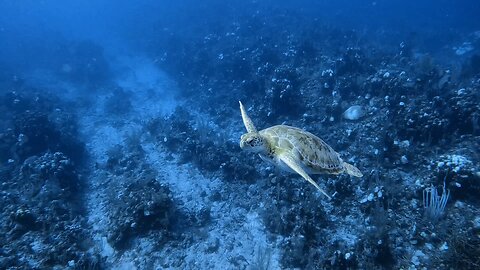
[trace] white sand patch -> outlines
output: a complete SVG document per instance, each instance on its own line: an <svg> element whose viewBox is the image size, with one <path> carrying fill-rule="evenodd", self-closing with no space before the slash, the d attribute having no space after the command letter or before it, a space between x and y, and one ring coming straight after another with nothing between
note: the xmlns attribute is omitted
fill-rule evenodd
<svg viewBox="0 0 480 270"><path fill-rule="evenodd" d="M167 161L167 155L162 150L157 148L153 143L146 143L143 147L144 151L146 151L149 163L153 166L169 185L169 186L172 191L180 200L183 204L183 206L190 210L201 210L208 202L209 204L208 197L201 194L210 194L217 190L220 191L222 183L219 179L205 179L196 168L189 164L181 165Z"/></svg>
<svg viewBox="0 0 480 270"><path fill-rule="evenodd" d="M87 195L88 220L93 229L92 235L96 243L98 252L107 257L107 261L116 265L120 269L132 269L132 261L125 261L117 257L118 255L107 242L108 223L107 214L109 210L106 203L108 190L108 176L100 169L96 168L96 164L105 164L108 158L108 150L117 145L125 146L127 138L134 133L141 131L143 121L157 117L161 117L172 112L176 106L173 96L174 90L170 88L171 84L167 78L151 64L145 67L140 66L149 62L147 60L143 61L138 60L134 68L128 68L122 73L125 77L118 81L119 86L127 88L125 90L131 92L130 101L133 105L131 111L121 117L107 114L104 109L105 102L110 95L101 93L92 99L92 105L88 108L84 108L79 115L79 128L81 135L91 159L90 166L92 171L88 177L90 190ZM162 99L149 98L148 95L161 96ZM148 258L147 254L143 253L144 259Z"/></svg>
<svg viewBox="0 0 480 270"><path fill-rule="evenodd" d="M165 73L158 69L155 64L151 59L139 57L122 57L118 59L120 66L130 67L119 74L117 81L118 85L133 94L132 104L137 112L144 117L151 117L171 114L177 105L175 98L174 84Z"/></svg>

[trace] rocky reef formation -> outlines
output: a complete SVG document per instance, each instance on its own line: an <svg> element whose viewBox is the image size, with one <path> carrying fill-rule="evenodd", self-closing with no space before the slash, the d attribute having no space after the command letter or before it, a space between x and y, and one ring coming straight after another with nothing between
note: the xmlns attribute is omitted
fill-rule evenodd
<svg viewBox="0 0 480 270"><path fill-rule="evenodd" d="M50 268L97 269L101 266L102 261L92 248L92 242L86 221L83 203L84 182L77 167L84 159L84 150L82 142L78 141L73 116L60 109L59 104L41 95L31 97L11 92L2 97L11 121L6 122L7 127L0 137L2 151L1 184L1 240L2 244L0 267L7 269L19 269L23 268L36 269Z"/></svg>
<svg viewBox="0 0 480 270"><path fill-rule="evenodd" d="M441 53L432 53L412 40L399 41L385 32L375 34L332 26L309 14L278 8L272 9L254 0L240 10L226 9L224 18L208 18L208 6L199 18L197 9L184 21L161 18L141 47L150 60L178 83L178 107L169 115L160 115L156 107L147 119L140 111L148 109L147 99L162 99L162 93L149 89L144 92L116 84L102 46L89 41L63 42L58 53L62 56L51 64L58 79L90 90L80 105L29 86L18 78L0 91L0 183L1 187L0 248L0 269L107 269L117 265L127 268L208 268L263 269L274 268L297 269L439 269L448 268L475 269L480 263L480 217L478 213L480 185L480 108L479 37L475 33L458 37L469 41L452 40ZM237 142L244 131L237 100L242 100L259 129L284 123L310 131L324 140L363 172L364 178L354 180L347 175L313 177L334 198L329 202L297 175L283 173L240 149ZM79 131L77 120L82 117L89 123L82 125L99 132ZM7 80L8 76L0 74L0 80Z"/></svg>
<svg viewBox="0 0 480 270"><path fill-rule="evenodd" d="M151 51L159 55L159 65L177 78L190 105L209 115L217 128L215 133L207 124L195 129L191 114L180 111L167 120L167 127L158 139L171 151L179 154L211 176L222 172L222 179L227 182L237 179L256 182L268 195L269 200L260 202L265 224L273 239L281 242L283 268L334 268L446 267L459 264L468 268L478 264L467 249L468 243L478 231L473 224L479 218L472 209L478 205L479 175L478 159L479 113L479 91L480 75L475 68L477 49L455 63L445 64L445 59L416 52L413 45L402 42L399 47L385 50L358 33L319 26L315 19L279 12L275 13L259 8L255 14L242 14L234 21L225 21L220 29L213 30L207 25L182 29L182 37L173 32L159 34L159 44L167 45ZM319 181L329 190L337 192L331 206L321 206L311 190L294 176L282 176L255 158L246 156L234 145L237 137L220 134L225 129L239 136L243 131L237 106L238 100L244 101L258 126L264 127L285 122L317 134L361 168L365 176L359 181L344 176L332 177L321 176ZM423 205L422 194L431 186L436 187L441 197L443 184L451 193L439 219L431 220L425 212L430 205ZM362 112L352 117L352 106ZM462 228L454 232L447 228Z"/></svg>

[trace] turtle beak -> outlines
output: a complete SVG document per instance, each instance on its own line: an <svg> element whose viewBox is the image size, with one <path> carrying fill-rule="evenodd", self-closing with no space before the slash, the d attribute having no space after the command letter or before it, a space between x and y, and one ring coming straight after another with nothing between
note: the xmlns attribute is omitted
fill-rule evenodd
<svg viewBox="0 0 480 270"><path fill-rule="evenodd" d="M244 149L246 144L244 140L240 140L240 148L243 149Z"/></svg>
<svg viewBox="0 0 480 270"><path fill-rule="evenodd" d="M240 139L240 148L243 149L245 148L246 144L245 139L244 141L245 134L243 134Z"/></svg>

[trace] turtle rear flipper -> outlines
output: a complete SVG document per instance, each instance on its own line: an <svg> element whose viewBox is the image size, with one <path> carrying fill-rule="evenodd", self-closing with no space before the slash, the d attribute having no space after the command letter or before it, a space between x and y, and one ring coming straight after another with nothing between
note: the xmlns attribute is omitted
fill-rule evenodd
<svg viewBox="0 0 480 270"><path fill-rule="evenodd" d="M362 177L363 175L359 169L352 165L348 163L344 162L343 165L346 173L353 176L358 177Z"/></svg>

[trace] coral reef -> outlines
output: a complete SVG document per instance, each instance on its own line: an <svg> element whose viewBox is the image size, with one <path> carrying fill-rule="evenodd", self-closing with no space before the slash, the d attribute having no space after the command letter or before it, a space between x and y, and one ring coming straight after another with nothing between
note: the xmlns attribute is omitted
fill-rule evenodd
<svg viewBox="0 0 480 270"><path fill-rule="evenodd" d="M90 237L89 227L86 222L83 201L83 194L85 187L79 174L76 162L84 161L84 152L83 143L78 140L74 119L71 114L65 112L57 100L32 92L31 96L8 91L4 96L4 107L8 108L8 114L12 120L5 123L7 127L0 137L2 152L1 156L2 186L2 227L2 258L0 266L7 269L18 269L22 268L37 269L60 267L75 269L98 269L102 264L102 260L91 247L92 241Z"/></svg>
<svg viewBox="0 0 480 270"><path fill-rule="evenodd" d="M25 160L12 174L13 178L5 178L2 182L2 227L1 242L3 243L1 264L4 269L25 268L34 269L49 268L61 266L73 269L97 269L101 264L101 259L91 248L91 242L85 220L81 202L81 185L79 177L71 160L62 153L46 153L38 157L33 156Z"/></svg>
<svg viewBox="0 0 480 270"><path fill-rule="evenodd" d="M3 150L1 156L2 161L11 160L14 162L20 163L30 156L40 155L48 151L60 151L65 153L76 162L81 162L84 155L84 145L77 137L77 128L74 115L69 113L60 106L54 106L54 104L60 104L59 100L55 98L50 98L38 93L31 96L18 94L17 92L7 92L4 97L5 102L4 106L9 109L8 113L12 120L7 123L7 127L0 137L0 144Z"/></svg>
<svg viewBox="0 0 480 270"><path fill-rule="evenodd" d="M119 196L112 198L111 205L111 213L109 217L111 230L108 242L116 249L121 251L127 247L134 238L144 236L148 233L149 237L155 237L157 243L160 247L162 242L169 238L169 233L176 217L170 193L167 187L160 185L158 180L154 179L145 179L128 184L126 187L118 187Z"/></svg>
<svg viewBox="0 0 480 270"><path fill-rule="evenodd" d="M120 66L125 54L111 60L98 42L59 39L55 47L48 43L32 46L31 50L44 48L45 53L32 60L46 62L36 68L50 69L54 83L48 89L28 76L18 76L1 66L0 83L0 243L0 269L151 269L156 268L225 269L475 269L479 267L480 203L480 116L479 33L432 33L399 41L396 32L359 30L330 24L302 9L286 9L259 1L248 1L240 8L224 6L223 0L186 8L179 17L161 16L130 44L144 57ZM313 177L333 198L329 201L297 175L282 172L253 155L241 151L237 142L244 131L237 100L244 101L251 117L259 129L283 123L304 129L319 136L340 153L341 157L361 170L364 176L359 179L343 175L319 175ZM166 84L163 78L130 70L143 61L166 73L174 86ZM210 4L223 8L223 16L209 17L215 9ZM171 92L175 102L169 105L166 97ZM167 104L176 109L165 114ZM31 67L25 73L38 71Z"/></svg>
<svg viewBox="0 0 480 270"><path fill-rule="evenodd" d="M357 181L342 177L318 177L327 190L336 191L332 207L320 204L310 189L292 175L280 175L265 164L239 153L227 143L219 145L214 131L208 131L202 140L191 123L192 114L179 112L167 119L168 125L155 133L166 149L193 163L202 171L215 174L219 163L229 159L239 170L221 176L227 183L234 179L254 179L268 194L258 197L264 222L272 240L280 245L282 252L282 265L286 268L330 268L334 269L357 268L440 267L456 265L454 261L434 260L438 256L457 257L463 265L475 265L474 261L465 260L468 252L461 248L454 250L446 246L459 244L474 233L469 224L475 215L456 219L455 215L479 204L472 194L478 194L478 154L474 153L478 143L479 100L474 58L464 68L463 76L457 76L458 72L442 66L430 55L417 56L412 53L412 47L403 44L395 51L379 51L378 46L365 40L358 42L358 33L335 31L324 28L310 28L309 19L259 9L257 13L226 25L224 29L195 28L195 34L176 37L176 41L168 40L161 44L176 43L177 47L164 47L153 50L166 56L158 64L178 80L190 105L209 115L220 130L232 130L235 134L243 132L237 109L237 100L248 101L254 119L258 126L265 127L283 122L306 129L320 136L342 154L347 151L353 162L364 171L364 179ZM440 188L444 179L451 194L443 217L435 222L422 212L422 193L430 184ZM362 117L354 117L354 121L343 120L344 112L353 105L362 106ZM289 24L278 30L268 22L282 17L289 18ZM460 241L443 229L452 224L465 229L456 234ZM319 35L323 36L322 42L311 42ZM290 29L301 28L304 35ZM178 61L191 55L201 56ZM228 94L217 89L230 89ZM172 126L179 131L169 133ZM201 153L201 162L195 159ZM247 175L248 166L254 166ZM222 168L230 166L228 160ZM211 107L204 104L220 104ZM204 160L211 163L205 167ZM253 37L262 37L259 42Z"/></svg>

